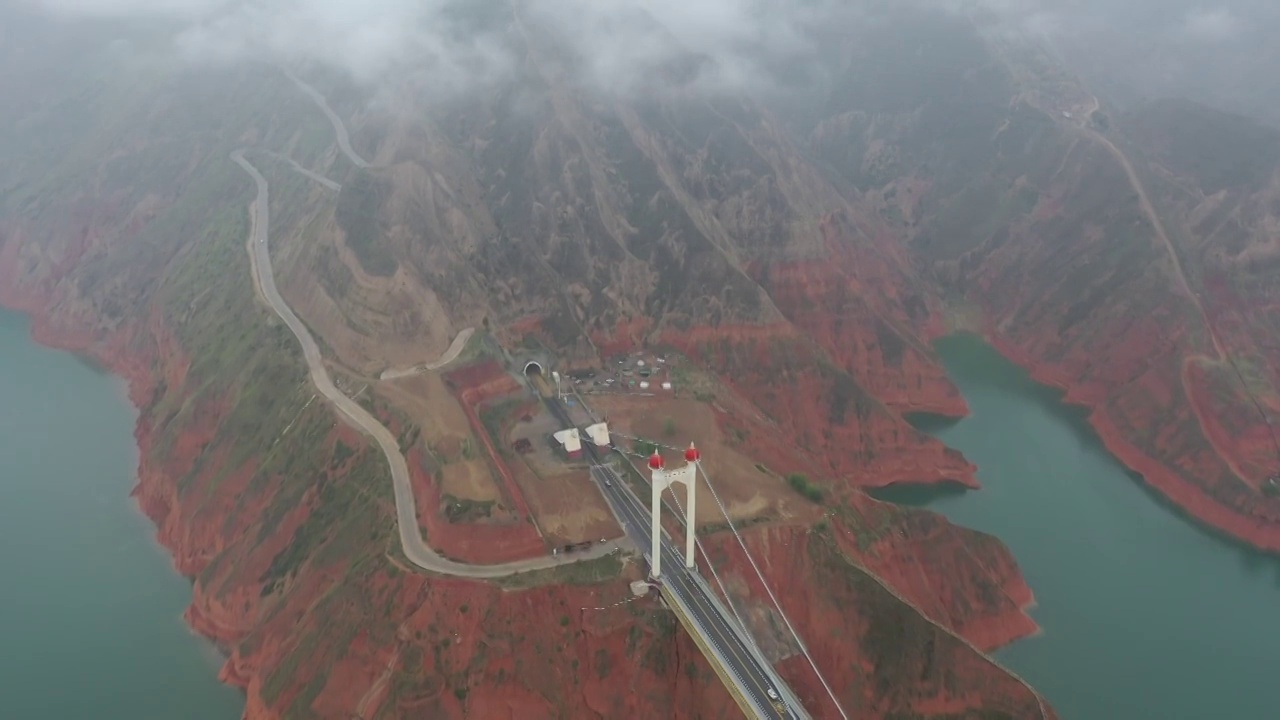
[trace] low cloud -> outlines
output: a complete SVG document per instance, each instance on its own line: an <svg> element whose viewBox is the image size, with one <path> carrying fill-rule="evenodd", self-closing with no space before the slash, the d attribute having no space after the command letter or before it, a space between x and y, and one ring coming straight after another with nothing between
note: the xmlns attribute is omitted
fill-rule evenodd
<svg viewBox="0 0 1280 720"><path fill-rule="evenodd" d="M1182 34L1186 37L1195 40L1206 42L1221 42L1235 37L1242 28L1241 21L1227 8L1215 8L1213 9L1196 9L1189 12L1185 15L1181 29Z"/></svg>
<svg viewBox="0 0 1280 720"><path fill-rule="evenodd" d="M545 27L554 28L583 64L586 78L601 87L625 90L633 84L648 82L662 69L680 74L682 82L723 89L739 89L773 82L772 73L780 66L807 66L813 71L819 63L814 31L824 25L857 22L858 12L839 0L797 0L786 3L740 0L543 0L531 4L530 16ZM679 70L672 70L670 63L679 64Z"/></svg>
<svg viewBox="0 0 1280 720"><path fill-rule="evenodd" d="M884 7L883 3L855 0L405 0L17 0L63 18L105 17L159 19L174 27L173 46L190 62L223 64L252 60L291 64L318 64L348 72L356 80L372 84L410 74L436 89L463 90L510 75L525 62L518 29L536 27L545 53L562 62L558 70L601 88L625 92L638 83L669 83L672 77L716 89L782 87L813 80L832 68L828 51L864 19L856 8ZM1108 47L1168 41L1221 45L1261 24L1260 18L1277 13L1275 0L1218 0L1208 7L1198 0L894 0L894 9L912 5L963 14L988 27L1055 44Z"/></svg>
<svg viewBox="0 0 1280 720"><path fill-rule="evenodd" d="M446 84L463 84L467 79L491 75L504 69L508 59L492 37L481 34L462 38L449 31L453 24L446 12L449 4L440 0L261 0L225 3L215 11L194 19L176 38L176 45L187 59L198 62L232 63L245 60L261 60L291 64L316 63L347 71L358 81L371 82L412 69L431 72Z"/></svg>
<svg viewBox="0 0 1280 720"><path fill-rule="evenodd" d="M163 17L170 18L194 18L215 10L227 4L226 0L27 0L27 4L38 6L59 17L70 18L86 17L91 18Z"/></svg>
<svg viewBox="0 0 1280 720"><path fill-rule="evenodd" d="M174 46L190 61L220 63L256 60L290 63L316 63L347 71L356 79L366 82L408 71L458 88L499 75L521 60L502 34L509 31L518 12L521 22L552 31L566 53L576 58L573 70L601 87L620 88L644 79L651 70L673 60L695 58L696 80L733 87L758 82L773 60L803 58L814 51L805 38L805 27L847 15L840 0L798 0L792 3L768 3L758 0L542 0L512 3L507 0L24 0L63 18L92 17L165 19L179 24Z"/></svg>

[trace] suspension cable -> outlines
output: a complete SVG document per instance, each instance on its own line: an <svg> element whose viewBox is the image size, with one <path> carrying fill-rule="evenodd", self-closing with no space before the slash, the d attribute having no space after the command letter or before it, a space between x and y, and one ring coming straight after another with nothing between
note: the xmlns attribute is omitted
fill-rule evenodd
<svg viewBox="0 0 1280 720"><path fill-rule="evenodd" d="M695 531L695 542L697 549L701 552L714 579L721 591L730 610L740 625L758 648L758 644L751 635L749 626L745 623L734 604L712 562L710 557L702 543L701 538L697 536ZM677 519L687 526L689 521L676 495L673 491L671 494L677 506ZM651 483L630 459L624 451L619 449L619 453L646 483L651 487ZM640 454L629 453L638 458Z"/></svg>
<svg viewBox="0 0 1280 720"><path fill-rule="evenodd" d="M805 643L791 623L776 596L765 579L763 574L733 522L700 461L696 465L722 514L725 518L729 528L740 546L777 611L800 648L806 659L844 720L848 720L848 716L840 704L834 692L817 666ZM677 451L681 449L654 442L633 438L645 442L649 442L654 445ZM712 565L708 556L708 566Z"/></svg>

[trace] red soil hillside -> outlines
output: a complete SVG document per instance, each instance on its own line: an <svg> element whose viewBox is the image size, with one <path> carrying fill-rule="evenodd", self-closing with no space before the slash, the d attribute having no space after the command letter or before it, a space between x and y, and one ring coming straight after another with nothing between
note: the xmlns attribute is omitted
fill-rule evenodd
<svg viewBox="0 0 1280 720"><path fill-rule="evenodd" d="M973 466L902 420L905 411L964 412L926 343L941 330L936 274L905 241L911 234L870 211L877 181L917 156L836 132L840 128L936 128L912 118L945 106L935 91L850 118L797 117L794 131L750 97L711 100L676 82L658 98L596 97L565 73L554 27L502 11L471 17L528 64L484 93L443 105L415 90L357 113L359 92L339 111L377 168L353 168L334 146L333 125L286 77L256 67L173 77L65 95L110 98L109 127L34 141L24 167L57 168L49 177L0 178L0 300L33 313L39 338L91 354L128 379L139 417L139 501L195 590L187 619L229 652L222 677L245 688L252 720L310 717L729 718L740 714L684 632L652 598L621 604L638 569L613 558L503 585L427 576L409 569L400 557L391 484L382 456L317 399L292 333L257 299L245 250L254 183L227 155L245 144L271 186L271 252L281 286L314 333L337 380L374 384L373 372L427 361L462 327L486 328L510 350L527 334L576 363L637 343L665 343L715 374L731 395L713 407L723 435L754 440L771 467L804 470L829 491L813 529L756 516L746 535L774 587L793 589L782 601L846 709L861 718L1052 717L1028 689L951 631L987 648L1033 629L1018 608L1029 598L1004 547L924 513L904 514L865 499L859 488L950 478L974 487ZM441 525L439 488L409 412L389 401L374 409L407 451L428 537L446 551L479 558L533 550L527 531ZM454 377L463 426L484 443L483 402L511 388L500 368L480 366ZM806 103L817 113L844 114L848 99L876 98L857 84L868 67L917 67L854 59L830 98ZM758 618L769 619L766 598L723 532L708 536ZM823 718L833 715L816 680L778 638L782 670ZM909 145L942 154L938 177L968 163L946 154L972 144L922 136ZM41 114L20 112L5 157L46 128ZM842 64L870 45L859 23L830 48ZM499 493L515 514L528 510L492 448ZM1002 300L998 280L1021 271L1017 257L992 259L989 304ZM280 153L343 186L336 196L266 153ZM898 199L913 223L938 205ZM916 178L902 185L921 193L946 185ZM789 491L783 480L762 470L759 480ZM1010 304L1034 295L1022 286L1007 294ZM744 425L738 411L744 406L762 416Z"/></svg>
<svg viewBox="0 0 1280 720"><path fill-rule="evenodd" d="M972 266L970 295L985 309L988 336L1004 354L1031 370L1035 378L1066 390L1066 400L1089 407L1091 421L1112 453L1164 495L1198 519L1262 549L1280 549L1280 500L1260 491L1266 477L1280 469L1272 432L1263 415L1277 413L1280 360L1266 349L1280 330L1265 311L1275 290L1252 279L1258 269L1216 256L1217 250L1189 227L1193 203L1144 171L1139 161L1088 137L1060 160L1065 172L1045 188L1035 212L1013 226L1010 243L984 245ZM1241 221L1258 197L1239 189L1215 200L1237 207ZM1241 255L1270 241L1237 228ZM1140 200L1139 189L1159 202L1159 216L1153 216ZM1081 208L1097 207L1091 222ZM1130 177L1121 158L1138 168ZM1174 264L1171 252L1189 256ZM1204 242L1203 259L1192 260Z"/></svg>
<svg viewBox="0 0 1280 720"><path fill-rule="evenodd" d="M331 451L337 441L354 447L359 441L318 402L307 409L280 443L298 456L291 474L308 482L284 482L279 466L249 460L226 466L238 443L211 430L228 421L235 403L207 401L180 379L191 361L161 321L123 326L99 339L38 312L48 302L9 283L3 299L34 312L40 339L92 354L131 380L131 395L143 409L138 436L143 449L138 496L183 571L197 578L188 620L232 652L222 677L248 690L247 718L279 718L301 707L320 717L426 714L435 717L737 717L738 711L686 635L650 599L597 611L627 597L628 571L616 580L509 590L477 582L429 578L406 571L396 562L389 483L377 454L366 447L340 456ZM803 637L810 638L827 678L838 688L862 688L841 701L847 709L862 707L862 717L883 717L908 709L924 713L1021 708L1012 715L1022 718L1035 699L1005 673L866 581L829 540L811 547L805 534L778 528L748 533L773 583L814 588L812 605L791 594L787 607ZM152 415L190 392L196 410L171 421L182 425L171 441L159 446ZM960 629L985 616L991 624L1009 609L971 598L946 615L948 620L972 612ZM781 665L790 680L821 707L820 691L793 657ZM869 635L887 613L899 618L906 645ZM929 570L949 586L958 567L944 564ZM795 563L791 542L804 549L805 563ZM337 502L342 519L322 524ZM920 649L915 660L901 657L905 645ZM822 639L835 626L845 634Z"/></svg>
<svg viewBox="0 0 1280 720"><path fill-rule="evenodd" d="M264 580L317 511L325 512L319 498L337 477L375 496L371 503L345 508L369 524L353 528L349 541L367 542L371 535L383 550L392 552L390 485L375 453L367 449L320 473L319 481L279 516L270 505L279 489L257 483L252 465L223 474L216 463L196 463L223 414L215 409L201 410L157 463L152 420L144 410L158 401L158 380L188 362L182 353L158 355L166 331L153 334L144 326L124 328L101 339L48 319L38 307L48 301L5 283L0 300L34 313L36 337L46 343L89 354L129 379L132 399L144 408L137 435L143 451L137 495L182 572L197 578L188 618L193 627L233 652L222 678L245 687L249 695L246 719L282 718L289 707L305 707L318 717L347 718L359 708L371 718L384 708L393 717L425 714L432 717L637 717L652 713L678 718L677 707L701 717L736 717L738 711L687 636L676 630L671 616L647 601L605 610L583 610L610 605L629 596L626 578L596 584L509 591L485 583L429 578L403 571L388 557L373 554L356 563L330 550L300 563L295 574ZM298 424L329 429L330 441L358 442L351 431L334 423L328 410L317 404ZM207 457L224 459L233 446L215 443ZM398 618L386 625L373 618Z"/></svg>
<svg viewBox="0 0 1280 720"><path fill-rule="evenodd" d="M819 38L828 85L797 101L705 96L674 67L661 68L663 92L596 96L566 66L556 27L521 13L479 13L469 18L524 64L482 93L447 103L408 87L395 104L347 105L353 140L381 167L353 169L333 146L332 125L286 78L252 69L158 79L155 86L65 89L29 114L23 93L0 109L16 134L0 164L0 302L32 312L40 340L89 353L129 380L142 452L137 498L195 591L187 619L230 652L223 678L245 687L253 720L292 717L737 717L737 711L687 637L651 598L597 611L625 599L637 568L607 560L507 586L424 576L401 563L386 463L315 397L291 333L256 300L245 251L253 184L226 156L242 144L288 157L342 184L336 197L282 163L261 161L272 188L272 251L285 287L336 367L350 376L416 363L461 327L486 327L510 349L527 336L578 364L645 343L673 347L713 374L728 395L714 401L719 430L769 467L802 470L829 491L811 529L761 516L745 533L774 588L805 589L780 598L846 710L860 718L1052 717L1028 688L980 653L1035 629L1021 610L1032 596L999 541L865 498L861 488L952 479L976 488L973 465L902 420L911 409L958 415L966 408L927 345L944 330L943 298L978 312L999 349L1092 410L1093 422L1117 456L1197 517L1260 546L1280 550L1280 501L1258 491L1268 467L1264 413L1280 409L1276 222L1280 185L1266 138L1206 118L1170 127L1171 109L1115 123L1104 139L1088 116L1067 122L1032 67L985 41L970 18L870 7L878 22L850 22ZM456 397L519 524L474 529L442 522L440 485L416 441L403 439L427 536L446 552L481 559L536 552L525 501L480 418L483 403L512 388L501 367L480 365L454 376ZM768 596L725 532L707 536L755 619L772 628ZM776 637L783 672L822 717L834 711L805 662ZM87 134L46 123L83 95L108 126ZM9 162L51 174L13 178ZM0 89L33 90L0 72ZM111 72L68 72L103 83ZM414 432L385 413L400 438Z"/></svg>
<svg viewBox="0 0 1280 720"><path fill-rule="evenodd" d="M861 496L848 509L833 517L834 536L841 551L884 579L924 615L949 628L988 652L1037 631L1037 626L1024 611L1035 603L1033 593L1024 581L1009 550L994 537L953 525L937 514L914 509L902 508Z"/></svg>
<svg viewBox="0 0 1280 720"><path fill-rule="evenodd" d="M843 212L827 216L822 222L823 251L820 259L756 263L750 270L793 324L826 351L835 365L851 375L867 392L895 411L926 411L942 415L962 416L968 411L963 399L947 378L927 342L945 332L933 299L912 281L901 247L886 232L871 240L855 239L859 231L851 226Z"/></svg>
<svg viewBox="0 0 1280 720"><path fill-rule="evenodd" d="M1094 374L1073 376L1060 365L1040 362L1029 351L995 334L990 339L1004 354L1030 370L1037 380L1066 390L1065 400L1090 408L1090 421L1107 447L1118 459L1193 517L1262 549L1280 550L1280 505L1241 481L1228 463L1216 452L1206 433L1213 432L1220 420L1210 415L1202 426L1197 414L1197 404L1191 401L1180 378L1183 359L1175 352L1154 363L1137 378L1109 382ZM1237 419L1246 413L1235 409ZM1102 395L1111 388L1111 396ZM1187 373L1194 383L1194 373Z"/></svg>
<svg viewBox="0 0 1280 720"><path fill-rule="evenodd" d="M1030 598L1007 551L985 552L986 564L978 565L967 548L974 546L972 532L955 528L932 513L887 511L880 540L870 540L866 550L859 550L848 525L838 518L811 531L802 527L775 526L747 533L748 546L793 625L849 717L928 717L936 715L976 713L977 697L984 712L1015 718L1057 717L1028 686L974 651L956 631L973 634L976 642L990 648L1034 629L1034 624L1013 604ZM738 608L772 608L772 602L732 537L720 534L705 544L734 587L748 587L747 593L735 593ZM784 677L817 717L838 717L826 690L803 655L794 654L777 664ZM973 578L960 594L999 600L980 608L982 601L963 600L943 610L917 578L907 579L902 592L888 588L868 570L891 569L896 577L880 576L895 583L909 573L944 586L961 577ZM796 587L823 588L821 593L786 591ZM932 526L938 531L927 535L921 529ZM773 627L783 626L774 614Z"/></svg>
<svg viewBox="0 0 1280 720"><path fill-rule="evenodd" d="M930 483L949 478L975 488L974 467L958 453L918 432L849 375L831 365L822 351L790 325L774 326L699 328L683 334L664 333L663 342L681 350L715 372L728 386L757 405L820 472L845 480L851 487L879 487L898 482ZM955 406L946 394L931 403L922 396L917 404L928 407ZM923 368L927 377L937 378L936 365Z"/></svg>

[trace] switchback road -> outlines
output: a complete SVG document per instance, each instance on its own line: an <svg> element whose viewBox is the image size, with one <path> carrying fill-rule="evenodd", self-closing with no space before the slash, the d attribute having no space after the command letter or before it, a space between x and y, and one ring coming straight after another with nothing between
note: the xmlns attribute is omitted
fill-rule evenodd
<svg viewBox="0 0 1280 720"><path fill-rule="evenodd" d="M399 534L404 555L414 565L429 572L471 578L498 578L572 564L598 558L620 550L618 542L600 543L588 550L570 555L553 555L494 565L482 565L460 562L443 557L427 544L421 533L407 464L394 435L360 405L344 394L336 387L325 368L320 350L309 330L283 299L275 284L268 245L269 213L269 188L266 179L245 157L243 148L232 153L231 158L254 179L258 193L251 209L252 220L250 249L255 282L266 302L285 323L301 345L311 378L318 392L332 404L344 420L374 439L385 455L391 469Z"/></svg>
<svg viewBox="0 0 1280 720"><path fill-rule="evenodd" d="M348 131L340 117L334 112L323 95L315 88L304 81L291 71L285 69L285 75L293 82L317 104L329 120L334 128L338 144L342 151L355 166L362 168L371 168L371 164L356 153L351 145Z"/></svg>

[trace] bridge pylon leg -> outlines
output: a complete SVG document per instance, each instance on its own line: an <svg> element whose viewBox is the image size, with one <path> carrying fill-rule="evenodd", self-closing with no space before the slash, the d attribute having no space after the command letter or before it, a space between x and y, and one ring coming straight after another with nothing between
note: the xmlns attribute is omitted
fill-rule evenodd
<svg viewBox="0 0 1280 720"><path fill-rule="evenodd" d="M659 578L661 562L660 557L661 520L660 513L662 491L674 484L681 483L685 486L687 512L685 520L685 566L689 569L696 569L696 492L697 476L700 460L700 453L692 443L685 453L686 464L682 467L671 471L664 470L664 460L660 453L655 449L648 461L652 476L651 489L651 531L652 577Z"/></svg>
<svg viewBox="0 0 1280 720"><path fill-rule="evenodd" d="M658 578L661 574L661 555L660 551L661 531L661 518L660 514L663 485L660 480L662 473L661 468L655 468L653 474L651 505L651 577Z"/></svg>
<svg viewBox="0 0 1280 720"><path fill-rule="evenodd" d="M685 564L686 568L692 569L696 567L695 543L696 511L696 468L695 464L688 464L687 469L694 470L685 477L685 486L687 499Z"/></svg>

